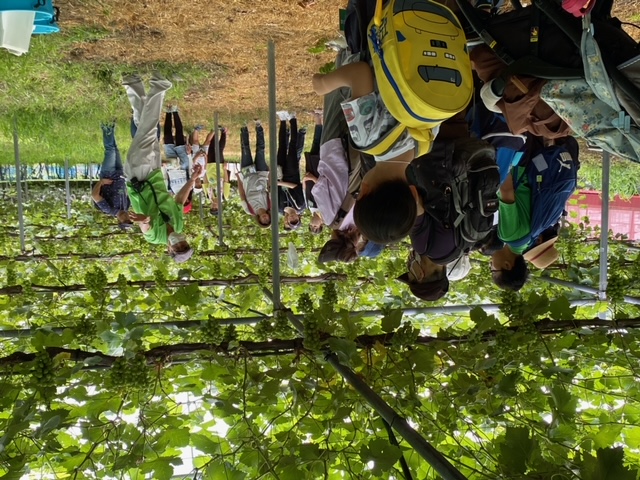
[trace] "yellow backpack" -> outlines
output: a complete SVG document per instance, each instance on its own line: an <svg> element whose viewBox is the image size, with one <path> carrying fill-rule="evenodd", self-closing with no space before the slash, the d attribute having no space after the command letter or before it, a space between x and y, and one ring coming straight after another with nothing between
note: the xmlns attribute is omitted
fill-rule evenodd
<svg viewBox="0 0 640 480"><path fill-rule="evenodd" d="M433 139L432 129L465 108L473 95L473 80L464 32L453 12L446 7L431 0L388 0L384 8L381 0L377 0L375 14L368 28L368 41L379 93L386 107L400 124L364 152L378 156L389 150L407 128L418 144L416 156L429 152Z"/></svg>

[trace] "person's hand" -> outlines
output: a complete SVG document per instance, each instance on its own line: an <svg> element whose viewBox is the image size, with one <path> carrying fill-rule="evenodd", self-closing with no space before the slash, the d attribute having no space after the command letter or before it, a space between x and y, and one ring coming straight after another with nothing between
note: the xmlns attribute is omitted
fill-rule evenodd
<svg viewBox="0 0 640 480"><path fill-rule="evenodd" d="M199 177L202 173L203 169L202 165L198 163L199 164L195 164L193 168L193 177Z"/></svg>
<svg viewBox="0 0 640 480"><path fill-rule="evenodd" d="M303 181L310 181L314 183L318 182L318 178L312 174L307 172L303 178Z"/></svg>
<svg viewBox="0 0 640 480"><path fill-rule="evenodd" d="M130 213L129 216L131 220L135 223L149 223L150 217L143 214L134 213Z"/></svg>
<svg viewBox="0 0 640 480"><path fill-rule="evenodd" d="M100 183L104 185L109 185L113 183L113 181L112 179L104 178L102 179L101 179Z"/></svg>

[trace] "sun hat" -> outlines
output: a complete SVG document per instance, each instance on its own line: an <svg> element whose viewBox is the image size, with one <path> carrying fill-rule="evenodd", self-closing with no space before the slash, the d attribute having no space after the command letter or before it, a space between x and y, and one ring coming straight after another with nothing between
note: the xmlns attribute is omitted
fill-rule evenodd
<svg viewBox="0 0 640 480"><path fill-rule="evenodd" d="M464 279L469 273L471 268L470 260L468 255L462 255L462 256L446 265L447 274L447 278L451 281L456 281Z"/></svg>
<svg viewBox="0 0 640 480"><path fill-rule="evenodd" d="M559 239L556 236L534 247L525 253L524 254L524 258L535 266L540 269L545 269L559 258L559 253L555 246L556 241Z"/></svg>

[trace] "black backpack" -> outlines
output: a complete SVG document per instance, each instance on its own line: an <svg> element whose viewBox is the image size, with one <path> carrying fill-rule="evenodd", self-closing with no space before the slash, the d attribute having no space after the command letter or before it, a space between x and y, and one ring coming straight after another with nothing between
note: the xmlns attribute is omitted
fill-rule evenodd
<svg viewBox="0 0 640 480"><path fill-rule="evenodd" d="M497 193L500 183L499 169L495 161L495 149L485 141L472 138L461 138L449 141L435 141L430 153L417 158L408 166L407 175L409 183L416 186L421 196L425 212L448 229L454 229L456 247L446 259L439 259L438 263L445 264L472 250L477 243L483 240L490 234L493 224L493 218L499 204Z"/></svg>

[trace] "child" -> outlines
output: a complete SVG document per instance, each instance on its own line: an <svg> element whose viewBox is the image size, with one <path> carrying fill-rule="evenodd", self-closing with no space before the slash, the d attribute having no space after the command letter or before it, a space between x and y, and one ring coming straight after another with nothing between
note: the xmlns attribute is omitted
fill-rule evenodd
<svg viewBox="0 0 640 480"><path fill-rule="evenodd" d="M294 230L300 226L300 215L306 207L303 189L300 179L300 158L298 154L300 137L295 116L291 116L286 112L279 112L280 116L279 137L277 155L277 162L282 171L282 179L278 181L278 207L280 212L284 217L284 230ZM289 118L291 130L287 131L286 118Z"/></svg>
<svg viewBox="0 0 640 480"><path fill-rule="evenodd" d="M180 162L180 169L184 171L188 175L190 166L189 149L184 134L183 126L179 115L177 106L167 106L164 125L164 133L163 138L165 155L167 159L179 158ZM173 131L175 126L175 136Z"/></svg>
<svg viewBox="0 0 640 480"><path fill-rule="evenodd" d="M271 224L271 218L270 211L271 205L268 187L269 183L269 171L265 157L265 150L264 131L260 122L256 121L255 125L256 133L256 156L252 158L249 142L249 133L246 126L241 128L241 174L237 174L240 199L245 212L254 217L261 228L268 228Z"/></svg>
<svg viewBox="0 0 640 480"><path fill-rule="evenodd" d="M415 187L409 186L405 174L406 167L414 159L416 143L406 130L387 153L374 159L379 163L363 177L360 193L355 205L354 216L356 224L363 235L376 243L385 244L399 241L409 233L416 219L418 195ZM350 136L356 146L363 149L372 145L397 125L397 121L393 118L384 106L375 88L372 68L366 62L357 62L344 65L329 74L314 74L313 79L313 88L317 94L324 95L338 88L345 86L351 88L351 100L341 103L349 129Z"/></svg>

